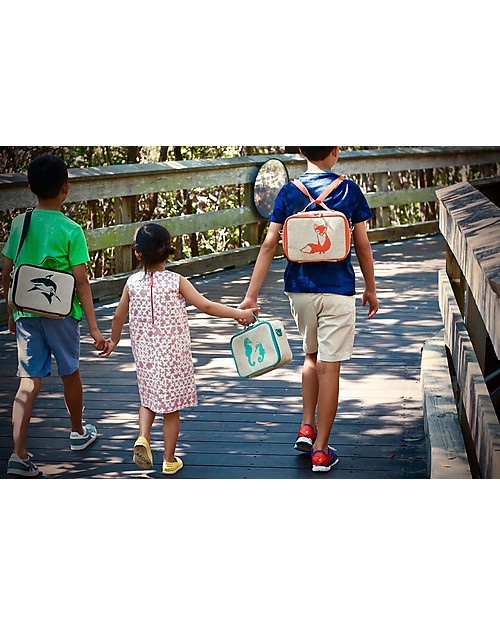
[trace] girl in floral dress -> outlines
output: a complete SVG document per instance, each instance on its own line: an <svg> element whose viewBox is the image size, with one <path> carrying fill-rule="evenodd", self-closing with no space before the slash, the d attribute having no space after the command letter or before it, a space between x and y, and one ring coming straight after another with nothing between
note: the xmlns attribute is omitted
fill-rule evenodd
<svg viewBox="0 0 500 625"><path fill-rule="evenodd" d="M109 356L120 340L123 327L128 314L131 344L136 367L141 406L139 412L139 435L134 446L134 461L139 467L149 469L154 465L150 445L150 431L157 413L163 413L164 452L162 473L172 475L183 467L183 461L175 455L180 423L180 410L197 404L197 400L186 306L186 300L199 310L214 317L231 318L246 326L252 323L257 310L241 310L210 301L200 294L186 278L165 269L166 260L173 250L170 246L170 236L167 230L158 224L150 223L139 228L135 233L133 251L145 270L134 273L128 278L112 322L111 337L101 355Z"/></svg>

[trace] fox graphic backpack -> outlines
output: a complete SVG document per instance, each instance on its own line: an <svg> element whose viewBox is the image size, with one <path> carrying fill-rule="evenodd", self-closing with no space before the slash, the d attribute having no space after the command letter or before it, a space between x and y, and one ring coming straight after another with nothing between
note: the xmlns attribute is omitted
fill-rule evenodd
<svg viewBox="0 0 500 625"><path fill-rule="evenodd" d="M294 185L308 197L310 201L303 210L287 218L283 227L282 239L285 256L291 261L302 263L307 262L337 262L345 259L349 253L351 241L351 228L348 220L342 212L329 209L324 203L325 199L344 181L344 177L340 176L334 181L315 200L303 183L298 180L292 181ZM312 204L320 207L324 210L308 210Z"/></svg>

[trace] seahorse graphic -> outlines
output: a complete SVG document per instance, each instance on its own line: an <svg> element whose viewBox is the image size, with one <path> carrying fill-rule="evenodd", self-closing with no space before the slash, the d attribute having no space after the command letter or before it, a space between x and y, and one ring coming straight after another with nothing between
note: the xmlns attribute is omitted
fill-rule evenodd
<svg viewBox="0 0 500 625"><path fill-rule="evenodd" d="M265 354L265 350L263 346L260 342L255 344L248 337L244 341L245 354L251 367L255 366L256 362L260 363L264 360ZM257 356L257 361L254 360L255 356Z"/></svg>
<svg viewBox="0 0 500 625"><path fill-rule="evenodd" d="M327 225L323 223L318 223L314 225L314 229L317 235L317 242L313 243L308 243L300 250L304 253L309 254L318 253L323 254L330 249L331 245L330 239L327 233Z"/></svg>
<svg viewBox="0 0 500 625"><path fill-rule="evenodd" d="M27 292L34 291L40 291L46 298L51 305L54 296L57 300L61 301L59 297L56 295L57 285L55 282L50 279L53 274L49 274L44 278L40 278L34 279L30 281L34 286Z"/></svg>

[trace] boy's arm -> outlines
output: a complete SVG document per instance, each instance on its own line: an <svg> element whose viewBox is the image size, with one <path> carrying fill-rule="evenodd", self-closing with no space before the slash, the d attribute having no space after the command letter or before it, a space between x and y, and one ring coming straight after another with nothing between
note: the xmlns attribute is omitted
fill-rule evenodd
<svg viewBox="0 0 500 625"><path fill-rule="evenodd" d="M192 305L202 312L215 317L226 318L231 318L236 320L243 325L249 325L255 321L254 315L257 311L256 309L250 310L242 310L237 308L233 308L210 300L203 296L185 277L181 276L180 281L179 290L182 296Z"/></svg>
<svg viewBox="0 0 500 625"><path fill-rule="evenodd" d="M98 328L93 303L92 294L85 266L85 264L76 265L71 268L76 281L76 291L86 318L89 328L89 332L94 341L94 348L101 351L107 343Z"/></svg>
<svg viewBox="0 0 500 625"><path fill-rule="evenodd" d="M130 300L127 286L125 286L121 297L113 318L111 332L111 339L107 341L105 346L101 351L99 355L109 356L114 350L121 338L123 327L129 311L129 302Z"/></svg>
<svg viewBox="0 0 500 625"><path fill-rule="evenodd" d="M258 296L262 285L266 277L277 250L279 242L282 224L271 222L269 225L268 232L259 252L251 278L244 300L239 306L240 309L257 308L258 313Z"/></svg>
<svg viewBox="0 0 500 625"><path fill-rule="evenodd" d="M15 334L15 324L13 316L13 312L8 303L8 294L10 283L10 275L12 271L13 267L13 262L11 259L4 256L2 271L2 284L5 298L8 310L8 329L11 334Z"/></svg>
<svg viewBox="0 0 500 625"><path fill-rule="evenodd" d="M369 303L368 319L372 318L378 311L378 301L376 293L376 286L375 282L373 258L371 246L367 234L365 222L359 222L354 225L353 235L355 251L365 283L365 290L362 297L362 307Z"/></svg>

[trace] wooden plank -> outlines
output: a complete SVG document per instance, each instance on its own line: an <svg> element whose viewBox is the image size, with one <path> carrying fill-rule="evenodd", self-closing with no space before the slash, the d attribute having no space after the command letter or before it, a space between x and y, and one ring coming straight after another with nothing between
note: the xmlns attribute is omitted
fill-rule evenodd
<svg viewBox="0 0 500 625"><path fill-rule="evenodd" d="M425 343L422 352L421 377L424 423L428 448L427 454L429 475L431 479L471 479L471 474L455 401L444 343L444 331L440 331L437 335Z"/></svg>
<svg viewBox="0 0 500 625"><path fill-rule="evenodd" d="M406 238L420 236L426 234L434 234L439 232L439 222L436 220L425 222L420 222L413 224L394 226L390 226L382 228L374 228L368 230L368 237L370 242L397 241Z"/></svg>
<svg viewBox="0 0 500 625"><path fill-rule="evenodd" d="M44 475L40 475L39 479L56 477L64 479L79 478L126 479L164 479L168 480L185 479L276 479L276 469L256 467L191 466L187 463L182 471L172 476L163 476L159 470L142 471L133 464L121 463L113 464L107 463L87 466L79 466L72 471L68 471L68 467L50 464L46 465L40 464L40 468ZM421 469L410 466L402 470L394 467L383 471L379 470L348 469L337 466L334 471L324 474L313 473L308 467L279 468L280 479L360 479L421 479L426 476L422 474ZM5 473L6 464L0 462L0 473ZM16 479L13 475L6 478Z"/></svg>
<svg viewBox="0 0 500 625"><path fill-rule="evenodd" d="M482 316L484 323L497 357L500 358L500 296L500 209L468 183L461 183L436 192L440 202L440 229L464 276Z"/></svg>
<svg viewBox="0 0 500 625"><path fill-rule="evenodd" d="M163 219L155 219L154 222L166 227L172 236L177 236L200 232L205 232L222 228L238 226L263 221L254 210L249 207L242 207L223 210L210 211L189 215L175 216ZM149 221L123 224L85 231L88 248L91 251L129 244L132 242L134 233L139 226L150 222Z"/></svg>
<svg viewBox="0 0 500 625"><path fill-rule="evenodd" d="M256 260L260 246L253 246L244 248L222 252L176 261L172 263L167 263L166 268L188 278L217 272L226 269L244 266ZM102 301L114 298L120 295L128 278L131 273L125 273L97 279L90 280L93 297L95 301Z"/></svg>
<svg viewBox="0 0 500 625"><path fill-rule="evenodd" d="M253 182L260 166L270 156L251 156L243 157L119 165L115 166L69 169L71 187L68 201L75 202L114 197L122 197L147 193L164 192L180 189L188 189ZM458 166L470 164L500 163L500 148L487 146L441 147L424 147L392 148L380 150L365 150L341 153L336 171L346 175ZM34 206L35 198L28 189L25 175L17 174L0 174L0 211ZM290 178L301 174L305 168L305 160L299 155L273 155L283 160L289 170Z"/></svg>
<svg viewBox="0 0 500 625"><path fill-rule="evenodd" d="M439 274L439 302L445 328L445 342L450 350L457 377L457 381L461 392L461 400L465 408L465 412L474 444L476 454L482 477L487 478L500 478L500 425L477 360L476 356L445 271L441 270Z"/></svg>
<svg viewBox="0 0 500 625"><path fill-rule="evenodd" d="M403 205L428 201L435 201L436 197L436 191L442 187L434 186L435 187L416 188L402 189L390 191L386 191L368 192L364 194L370 208L385 207L391 205Z"/></svg>
<svg viewBox="0 0 500 625"><path fill-rule="evenodd" d="M157 163L140 163L102 167L69 168L69 179L71 186L67 202L77 202L103 198L122 197L160 192L253 182L257 174L260 165L270 157L264 156L175 161L168 161ZM21 174L5 174L0 176L0 210L8 210L34 205L35 199L27 187L27 178ZM296 156L283 159L289 161L297 160L304 162L301 157Z"/></svg>

